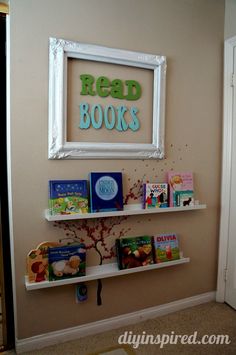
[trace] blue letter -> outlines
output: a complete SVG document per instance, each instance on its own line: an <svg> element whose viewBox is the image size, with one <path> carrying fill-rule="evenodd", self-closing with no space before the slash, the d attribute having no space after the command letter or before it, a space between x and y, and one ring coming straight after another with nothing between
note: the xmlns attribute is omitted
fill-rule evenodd
<svg viewBox="0 0 236 355"><path fill-rule="evenodd" d="M129 128L133 131L135 131L139 129L140 128L140 124L138 119L136 115L136 114L138 111L139 110L135 107L131 107L130 112L132 118L132 122L129 124Z"/></svg>
<svg viewBox="0 0 236 355"><path fill-rule="evenodd" d="M126 131L128 128L128 126L123 116L124 116L124 115L127 110L127 108L123 105L117 107L118 115L118 122L116 128L118 131L122 131L122 130Z"/></svg>
<svg viewBox="0 0 236 355"><path fill-rule="evenodd" d="M114 128L115 122L115 111L112 105L109 105L105 107L104 114L104 120L106 128L110 130ZM109 122L109 114L108 110L110 109L111 113L111 122Z"/></svg>
<svg viewBox="0 0 236 355"><path fill-rule="evenodd" d="M93 105L91 112L91 116L92 126L96 129L97 129L101 128L102 124L103 114L101 106L99 104L95 105L97 104ZM95 110L98 109L98 122L96 122L95 117Z"/></svg>
<svg viewBox="0 0 236 355"><path fill-rule="evenodd" d="M80 106L80 121L79 128L84 129L88 129L90 126L90 117L87 111L88 111L89 105L86 103L82 103L78 106ZM86 116L86 120L85 118Z"/></svg>

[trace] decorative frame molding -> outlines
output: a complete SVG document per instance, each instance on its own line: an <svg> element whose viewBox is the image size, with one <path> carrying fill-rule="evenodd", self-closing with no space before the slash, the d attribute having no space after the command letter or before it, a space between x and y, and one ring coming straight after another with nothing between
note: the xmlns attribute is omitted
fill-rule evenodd
<svg viewBox="0 0 236 355"><path fill-rule="evenodd" d="M164 154L165 102L166 65L166 57L143 53L117 49L75 42L62 39L50 38L49 41L49 144L48 159L141 159L164 159ZM152 143L148 144L136 143L112 143L100 142L96 143L88 142L67 142L66 132L67 126L67 114L66 110L67 94L67 62L68 58L82 59L91 61L109 63L140 68L152 69L154 81L153 88L153 113L152 136Z"/></svg>
<svg viewBox="0 0 236 355"><path fill-rule="evenodd" d="M233 86L235 86L235 79L233 57L233 53L236 46L236 36L225 40L224 49L224 96L223 119L223 123L222 166L221 191L221 208L219 242L218 267L217 289L216 294L216 301L221 302L225 302L226 280L225 281L226 275L225 275L227 268L229 234L230 214L231 188L232 162L232 151L233 139L232 135L233 129Z"/></svg>

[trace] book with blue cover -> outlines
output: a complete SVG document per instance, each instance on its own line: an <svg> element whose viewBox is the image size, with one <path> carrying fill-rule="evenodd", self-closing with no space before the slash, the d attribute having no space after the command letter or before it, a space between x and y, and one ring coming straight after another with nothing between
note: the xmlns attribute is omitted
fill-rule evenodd
<svg viewBox="0 0 236 355"><path fill-rule="evenodd" d="M84 276L86 272L86 249L85 244L82 243L78 244L73 244L65 246L55 247L48 247L48 261L49 277L49 281L61 280L62 279L76 277Z"/></svg>
<svg viewBox="0 0 236 355"><path fill-rule="evenodd" d="M52 215L56 215L58 214L63 215L81 213L88 213L88 193L87 180L49 180L49 210Z"/></svg>
<svg viewBox="0 0 236 355"><path fill-rule="evenodd" d="M90 172L90 206L91 212L97 212L116 211L123 210L123 193L122 176L122 172Z"/></svg>

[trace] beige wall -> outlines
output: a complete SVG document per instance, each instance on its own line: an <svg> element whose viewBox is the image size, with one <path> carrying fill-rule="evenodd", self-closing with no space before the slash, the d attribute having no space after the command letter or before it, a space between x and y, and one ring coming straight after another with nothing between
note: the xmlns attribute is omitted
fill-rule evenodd
<svg viewBox="0 0 236 355"><path fill-rule="evenodd" d="M10 80L12 197L13 201L13 229L15 261L17 312L17 337L21 339L126 313L214 290L216 285L220 182L222 103L222 56L224 33L224 0L218 0L99 0L64 0L20 1L12 0L10 10L11 17L10 30ZM126 191L136 180L144 175L150 180L163 180L165 170L193 170L195 178L196 197L208 207L202 211L150 216L130 217L123 226L130 229L129 235L174 231L179 234L182 248L186 256L190 256L191 262L185 265L133 275L103 280L103 306L97 307L96 302L96 281L88 283L89 301L82 305L75 304L74 286L68 286L29 292L24 288L25 258L28 251L44 240L57 240L63 235L43 218L43 212L47 205L47 185L49 179L69 179L86 178L90 171L108 170L112 171L123 170ZM49 36L125 49L167 55L166 130L166 159L161 161L127 161L123 160L113 161L48 161L47 156L48 120L48 40ZM99 262L91 252L88 257L90 265Z"/></svg>

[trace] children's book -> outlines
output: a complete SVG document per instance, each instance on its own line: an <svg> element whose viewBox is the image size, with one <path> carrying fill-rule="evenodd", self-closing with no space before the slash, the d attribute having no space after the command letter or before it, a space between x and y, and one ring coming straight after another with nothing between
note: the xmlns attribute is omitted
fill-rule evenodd
<svg viewBox="0 0 236 355"><path fill-rule="evenodd" d="M163 208L168 207L168 184L166 183L145 183L143 186L143 207L144 209L155 208Z"/></svg>
<svg viewBox="0 0 236 355"><path fill-rule="evenodd" d="M87 180L50 180L49 183L49 207L51 215L56 215L58 214L63 215L81 213L88 213L88 197Z"/></svg>
<svg viewBox="0 0 236 355"><path fill-rule="evenodd" d="M194 204L194 194L192 190L187 190L185 191L176 191L174 197L175 201L175 205L178 206L183 206L181 207L188 206L193 206Z"/></svg>
<svg viewBox="0 0 236 355"><path fill-rule="evenodd" d="M119 269L125 269L154 264L153 251L153 244L151 236L141 236L139 237L125 238L117 239L116 242L117 257L118 265Z"/></svg>
<svg viewBox="0 0 236 355"><path fill-rule="evenodd" d="M153 238L154 248L155 258L155 262L158 263L179 259L180 258L179 249L178 237L175 233L171 233L169 234L163 234L155 235Z"/></svg>
<svg viewBox="0 0 236 355"><path fill-rule="evenodd" d="M86 251L85 246L82 242L81 244L65 245L67 246L48 248L48 259L49 267L48 265L49 273L49 281L65 279L68 278L84 276L86 267Z"/></svg>
<svg viewBox="0 0 236 355"><path fill-rule="evenodd" d="M95 212L116 211L123 210L123 193L122 176L122 172L90 172L90 206L91 212Z"/></svg>
<svg viewBox="0 0 236 355"><path fill-rule="evenodd" d="M44 281L48 279L48 249L49 247L58 246L61 244L57 242L50 242L46 241L41 243L37 246L37 248L30 251L27 256L27 270L28 280L30 283L35 282L39 282Z"/></svg>
<svg viewBox="0 0 236 355"><path fill-rule="evenodd" d="M194 204L194 194L193 173L191 172L181 172L183 173L173 172L171 171L167 173L167 179L169 186L169 207L189 206L193 206Z"/></svg>

